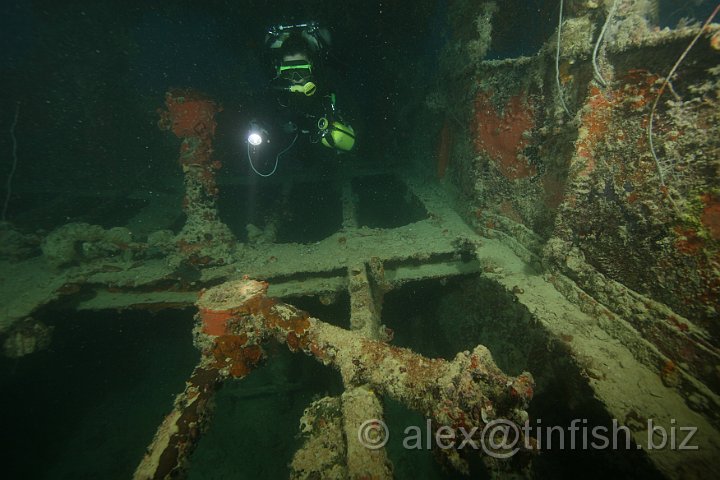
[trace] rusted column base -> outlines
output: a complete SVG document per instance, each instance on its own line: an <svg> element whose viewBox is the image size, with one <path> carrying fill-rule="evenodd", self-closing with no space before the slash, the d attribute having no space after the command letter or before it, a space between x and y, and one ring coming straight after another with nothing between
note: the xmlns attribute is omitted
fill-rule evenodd
<svg viewBox="0 0 720 480"><path fill-rule="evenodd" d="M201 92L191 89L172 89L165 94L166 110L159 109L160 119L158 124L161 129L172 131L178 138L182 139L179 162L182 167L184 175L185 196L183 202L183 210L186 215L186 224L175 240L180 260L196 266L219 265L231 262L233 246L236 240L227 226L219 220L217 206L217 196L219 191L216 182L215 174L222 166L221 162L212 158L213 149L212 145L216 127L215 115L223 109L218 104Z"/></svg>

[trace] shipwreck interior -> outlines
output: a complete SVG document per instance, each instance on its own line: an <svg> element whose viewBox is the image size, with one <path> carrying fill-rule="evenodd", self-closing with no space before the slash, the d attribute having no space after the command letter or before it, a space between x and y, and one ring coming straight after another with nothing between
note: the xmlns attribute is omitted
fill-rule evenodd
<svg viewBox="0 0 720 480"><path fill-rule="evenodd" d="M720 26L717 2L676 0L524 1L418 0L411 11L403 2L349 1L344 9L328 8L328 2L148 2L80 1L70 6L38 0L0 6L2 109L0 115L1 176L6 175L0 235L0 404L6 418L1 450L5 478L294 478L712 478L720 473ZM354 150L340 154L317 143L291 144L271 176L254 175L244 134L268 70L262 44L268 25L311 20L332 27L338 105L358 136Z"/></svg>

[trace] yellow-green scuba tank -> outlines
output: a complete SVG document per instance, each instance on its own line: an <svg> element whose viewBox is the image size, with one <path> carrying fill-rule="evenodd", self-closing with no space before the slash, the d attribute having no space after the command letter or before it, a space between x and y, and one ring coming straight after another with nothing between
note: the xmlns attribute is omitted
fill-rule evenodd
<svg viewBox="0 0 720 480"><path fill-rule="evenodd" d="M328 148L333 148L344 151L349 151L354 147L355 141L355 134L354 130L350 125L346 125L338 121L329 122L324 116L318 122L318 127L321 133L322 138L321 143Z"/></svg>

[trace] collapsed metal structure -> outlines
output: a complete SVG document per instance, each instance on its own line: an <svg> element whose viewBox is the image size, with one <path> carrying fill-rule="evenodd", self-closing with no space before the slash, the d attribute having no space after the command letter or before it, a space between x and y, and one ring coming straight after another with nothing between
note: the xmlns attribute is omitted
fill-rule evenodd
<svg viewBox="0 0 720 480"><path fill-rule="evenodd" d="M341 398L345 444L326 444L321 448L336 450L345 460L338 465L318 465L316 447L309 442L292 464L293 476L299 478L391 478L392 470L385 454L361 443L358 434L364 422L384 417L378 395L391 397L432 419L434 430L444 428L460 437L459 428L472 432L499 419L521 426L528 418L525 409L533 394L533 378L528 372L514 378L506 376L495 364L489 351L480 345L471 352L460 352L452 362L439 359L427 359L409 350L390 346L384 340L371 338L365 333L379 330L377 323L350 330L339 328L310 317L307 313L267 297L267 284L250 280L237 280L204 291L198 303L200 324L196 336L196 342L203 352L202 360L187 383L186 391L176 399L174 411L165 419L134 478L173 478L184 467L208 416L209 397L217 383L226 378L244 378L265 356L261 345L271 339L286 345L292 351L305 353L340 371L347 392ZM467 472L468 468L457 449L442 450L456 469ZM326 436L332 433L320 427L314 435ZM521 438L518 445L529 444ZM304 454L312 460L301 460Z"/></svg>

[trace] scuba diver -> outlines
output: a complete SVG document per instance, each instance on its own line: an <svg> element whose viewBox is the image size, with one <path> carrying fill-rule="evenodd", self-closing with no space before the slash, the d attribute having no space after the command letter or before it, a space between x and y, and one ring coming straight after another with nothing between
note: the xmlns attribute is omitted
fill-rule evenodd
<svg viewBox="0 0 720 480"><path fill-rule="evenodd" d="M328 30L320 27L316 22L274 26L268 30L264 43L273 57L275 74L264 95L266 103L273 102L272 110L266 113L270 118L252 120L247 141L247 156L251 169L258 175L266 178L276 172L280 158L292 149L300 137L306 137L311 144L321 144L340 153L352 150L355 143L355 132L349 124L345 123L337 110L335 93L328 87L328 79L322 76L322 63L329 58L330 35Z"/></svg>

